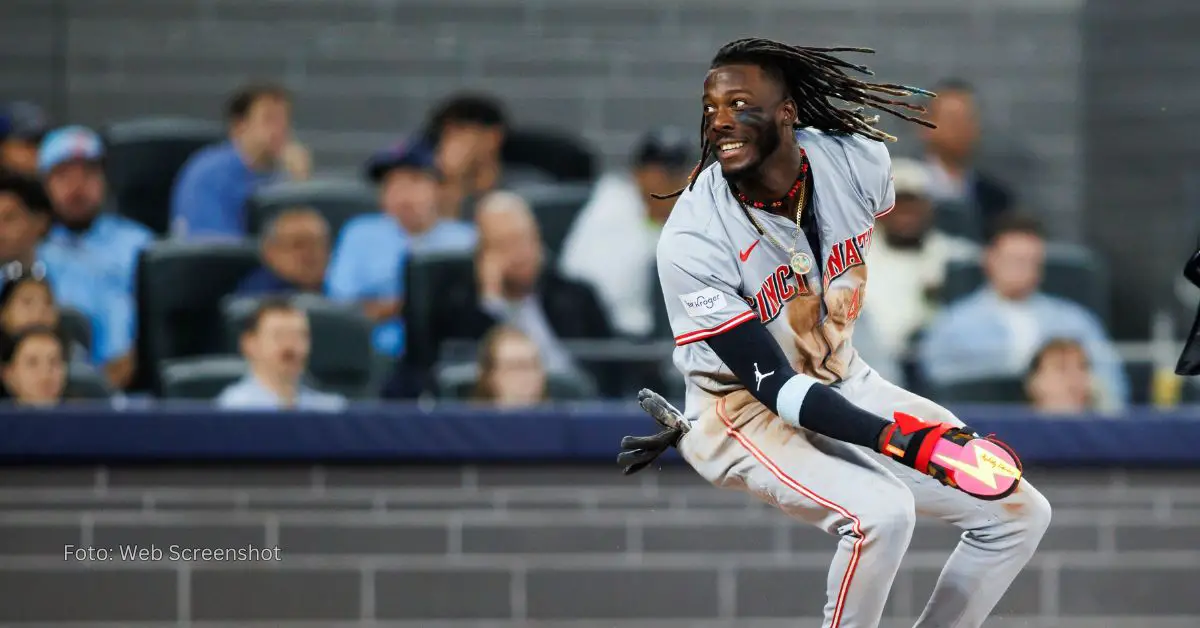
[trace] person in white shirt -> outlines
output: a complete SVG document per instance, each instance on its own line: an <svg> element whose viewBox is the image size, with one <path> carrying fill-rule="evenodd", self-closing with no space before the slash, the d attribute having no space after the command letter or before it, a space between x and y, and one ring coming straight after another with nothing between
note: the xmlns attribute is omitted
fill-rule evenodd
<svg viewBox="0 0 1200 628"><path fill-rule="evenodd" d="M911 159L895 158L893 162L893 175L896 197L894 208L879 220L867 258L871 284L864 301L863 313L880 345L881 352L896 358L907 352L914 334L931 320L937 310L938 303L937 294L943 284L948 263L954 259L977 258L981 253L979 247L969 240L944 233L934 227L934 211L929 190L929 175L922 165Z"/></svg>
<svg viewBox="0 0 1200 628"><path fill-rule="evenodd" d="M311 347L310 328L306 313L285 300L269 299L260 304L248 321L240 341L241 351L249 366L249 373L241 380L225 389L215 401L219 408L229 410L267 410L338 411L343 410L347 402L343 396L320 392L307 386L303 382Z"/></svg>
<svg viewBox="0 0 1200 628"><path fill-rule="evenodd" d="M695 160L691 138L678 129L666 128L647 133L634 150L631 171L605 174L597 183L589 201L575 220L563 247L558 267L563 275L590 284L601 299L617 332L628 337L645 337L652 333L656 307L661 307L659 294L652 284L658 235L674 204L675 199L654 199L650 194L678 188L684 184Z"/></svg>

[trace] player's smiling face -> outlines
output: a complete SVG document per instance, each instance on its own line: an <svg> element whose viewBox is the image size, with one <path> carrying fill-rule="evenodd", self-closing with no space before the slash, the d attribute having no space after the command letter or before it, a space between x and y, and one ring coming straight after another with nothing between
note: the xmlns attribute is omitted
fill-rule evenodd
<svg viewBox="0 0 1200 628"><path fill-rule="evenodd" d="M721 167L724 177L733 178L754 173L767 157L779 148L781 141L780 131L782 108L786 101L781 96L781 87L757 65L723 65L711 70L706 77L703 101L706 136Z"/></svg>

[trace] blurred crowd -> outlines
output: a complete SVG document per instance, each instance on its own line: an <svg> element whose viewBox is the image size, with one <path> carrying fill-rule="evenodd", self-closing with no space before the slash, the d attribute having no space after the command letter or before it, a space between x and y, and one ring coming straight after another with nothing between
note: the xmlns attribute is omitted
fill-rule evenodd
<svg viewBox="0 0 1200 628"><path fill-rule="evenodd" d="M13 103L0 112L0 326L3 396L16 405L53 405L72 398L185 398L231 408L335 410L364 399L436 397L518 408L547 401L626 396L643 386L679 391L653 258L658 234L674 203L649 196L682 187L699 156L697 136L674 128L647 129L622 166L598 173L582 140L569 136L532 136L510 126L503 102L483 94L453 94L418 122L422 131L367 157L357 182L323 179L321 164L292 134L293 95L278 85L254 83L229 96L220 133L179 152L182 130L151 125L136 137L52 121L33 103ZM1006 183L978 170L973 159L981 136L977 106L970 84L946 80L928 115L938 128L924 131L919 146L893 147L896 207L880 221L865 257L871 276L854 343L870 365L898 383L945 401L1014 403L1065 414L1119 409L1131 400L1128 376L1105 328L1103 277L1087 251L1053 241Z"/></svg>

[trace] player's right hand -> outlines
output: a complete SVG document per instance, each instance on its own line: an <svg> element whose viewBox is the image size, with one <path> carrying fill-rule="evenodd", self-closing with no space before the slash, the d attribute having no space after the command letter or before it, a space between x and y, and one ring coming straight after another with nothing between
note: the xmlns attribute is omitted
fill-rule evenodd
<svg viewBox="0 0 1200 628"><path fill-rule="evenodd" d="M638 472L648 466L668 449L677 445L682 436L690 429L690 423L683 417L682 413L658 394L648 389L642 389L638 396L640 406L664 428L656 434L648 436L625 436L621 442L622 452L618 455L617 462L623 467L623 474L628 475Z"/></svg>

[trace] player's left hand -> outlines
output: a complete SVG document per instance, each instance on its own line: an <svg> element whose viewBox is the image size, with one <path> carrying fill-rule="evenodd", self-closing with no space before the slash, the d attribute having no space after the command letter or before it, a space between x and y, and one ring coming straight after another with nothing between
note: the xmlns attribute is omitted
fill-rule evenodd
<svg viewBox="0 0 1200 628"><path fill-rule="evenodd" d="M639 405L663 427L662 431L650 436L625 436L621 442L622 452L618 455L617 462L623 467L623 475L629 475L637 472L648 466L668 449L677 445L682 436L690 429L690 423L683 417L682 413L658 394L648 389L643 389L638 394Z"/></svg>

